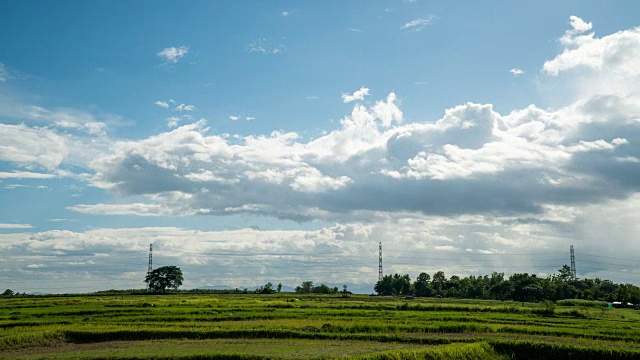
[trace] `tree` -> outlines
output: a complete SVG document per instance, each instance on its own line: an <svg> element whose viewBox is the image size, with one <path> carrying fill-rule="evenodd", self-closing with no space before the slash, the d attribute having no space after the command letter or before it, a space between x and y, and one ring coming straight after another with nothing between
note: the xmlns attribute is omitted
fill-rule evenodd
<svg viewBox="0 0 640 360"><path fill-rule="evenodd" d="M435 291L437 295L443 295L443 291L446 283L446 277L444 272L442 271L438 271L433 275L432 282L432 287Z"/></svg>
<svg viewBox="0 0 640 360"><path fill-rule="evenodd" d="M155 291L161 291L164 293L166 288L171 288L176 289L181 286L184 279L181 269L175 266L164 266L154 270L146 276L145 281L148 285L149 288Z"/></svg>
<svg viewBox="0 0 640 360"><path fill-rule="evenodd" d="M393 293L393 276L389 275L385 275L384 277L375 284L374 289L379 295L392 295Z"/></svg>
<svg viewBox="0 0 640 360"><path fill-rule="evenodd" d="M282 284L280 282L277 287L277 292L280 293L282 288Z"/></svg>
<svg viewBox="0 0 640 360"><path fill-rule="evenodd" d="M256 293L263 294L271 294L275 292L275 291L273 288L273 284L270 282L268 282L268 283L261 287L257 289L256 288Z"/></svg>
<svg viewBox="0 0 640 360"><path fill-rule="evenodd" d="M573 279L573 273L570 266L569 266L565 264L562 268L558 270L559 275L558 276L558 277L561 282L565 282L565 283Z"/></svg>
<svg viewBox="0 0 640 360"><path fill-rule="evenodd" d="M427 297L432 295L433 290L431 286L431 282L430 275L426 273L422 272L418 276L415 282L414 281L414 286L416 294L414 295L421 297Z"/></svg>
<svg viewBox="0 0 640 360"><path fill-rule="evenodd" d="M301 286L296 287L295 292L296 290L296 293L306 294L310 294L312 291L314 286L312 281L306 281L302 282Z"/></svg>
<svg viewBox="0 0 640 360"><path fill-rule="evenodd" d="M2 294L2 296L9 297L14 295L14 292L10 289L6 289Z"/></svg>
<svg viewBox="0 0 640 360"><path fill-rule="evenodd" d="M410 278L408 274L404 275L400 275L396 273L397 274L391 275L386 275L379 281L375 284L374 289L378 294L383 295L406 295L410 293L411 289L411 282Z"/></svg>

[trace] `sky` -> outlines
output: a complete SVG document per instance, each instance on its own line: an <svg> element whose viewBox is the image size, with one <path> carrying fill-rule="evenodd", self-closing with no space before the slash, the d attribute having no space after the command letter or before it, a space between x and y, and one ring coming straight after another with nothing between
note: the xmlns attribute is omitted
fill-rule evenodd
<svg viewBox="0 0 640 360"><path fill-rule="evenodd" d="M640 242L640 16L640 3L633 1L539 1L534 3L410 0L293 2L289 1L8 1L0 4L0 287L20 292L68 293L145 287L149 246L153 243L153 266L176 265L184 270L184 289L208 286L251 287L269 282L294 287L304 281L351 285L370 293L378 277L378 244L383 243L383 274L432 274L442 269L447 276L526 273L548 276L569 262L569 246L575 247L577 276L640 285Z"/></svg>

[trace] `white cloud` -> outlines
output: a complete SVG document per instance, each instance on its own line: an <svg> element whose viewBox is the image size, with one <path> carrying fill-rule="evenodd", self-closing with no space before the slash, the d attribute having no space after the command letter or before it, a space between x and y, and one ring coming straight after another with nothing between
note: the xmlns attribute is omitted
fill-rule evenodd
<svg viewBox="0 0 640 360"><path fill-rule="evenodd" d="M125 215L148 216L160 216L183 215L174 210L158 204L134 203L130 204L106 204L84 205L84 204L67 207L67 209L72 211L96 215Z"/></svg>
<svg viewBox="0 0 640 360"><path fill-rule="evenodd" d="M0 172L0 179L47 179L54 178L57 176L53 174L37 173L25 171L13 171L11 172Z"/></svg>
<svg viewBox="0 0 640 360"><path fill-rule="evenodd" d="M516 77L525 73L525 71L521 69L517 68L512 68L512 69L508 71L510 72Z"/></svg>
<svg viewBox="0 0 640 360"><path fill-rule="evenodd" d="M169 108L169 104L167 102L163 101L157 101L153 103L155 104L155 105L160 107L163 108Z"/></svg>
<svg viewBox="0 0 640 360"><path fill-rule="evenodd" d="M363 32L363 30L353 28L349 28L346 30L353 32Z"/></svg>
<svg viewBox="0 0 640 360"><path fill-rule="evenodd" d="M167 122L167 126L171 128L173 128L177 127L181 119L180 117L172 116L165 119Z"/></svg>
<svg viewBox="0 0 640 360"><path fill-rule="evenodd" d="M8 77L8 72L5 65L2 63L0 63L0 83L5 82L7 81Z"/></svg>
<svg viewBox="0 0 640 360"><path fill-rule="evenodd" d="M33 226L29 224L14 224L4 223L0 223L0 229L26 229L33 228Z"/></svg>
<svg viewBox="0 0 640 360"><path fill-rule="evenodd" d="M406 23L401 27L402 30L413 31L415 32L422 31L426 26L431 25L436 18L434 15L428 15L428 16L421 18L417 18Z"/></svg>
<svg viewBox="0 0 640 360"><path fill-rule="evenodd" d="M267 55L276 55L280 54L286 50L285 45L273 46L266 38L260 38L256 40L249 44L248 48L248 52L251 53Z"/></svg>
<svg viewBox="0 0 640 360"><path fill-rule="evenodd" d="M40 178L47 168L53 175L77 153L86 153L76 163L88 169L91 185L118 195L118 204L76 204L68 210L99 215L174 216L250 214L297 221L320 220L336 224L309 231L263 231L256 229L208 232L171 228L101 229L79 232L64 231L0 234L0 257L12 262L5 267L34 273L10 275L19 282L41 270L43 282L61 273L52 267L24 269L41 263L32 257L59 254L56 259L81 266L91 259L73 259L73 252L119 255L118 251L138 251L143 259L149 243L157 244L163 255L192 267L189 287L221 281L230 285L248 285L278 279L293 286L303 280L328 281L327 275L362 282L376 282L377 258L362 261L362 254L376 251L378 241L385 241L385 272L417 273L444 269L449 274L484 274L486 269L509 272L531 271L531 257L508 257L508 253L562 253L544 272L551 273L566 262L567 247L575 241L581 252L634 258L640 256L640 245L627 240L637 234L640 203L640 143L639 30L632 29L605 36L585 35L593 25L572 17L572 28L563 42L567 48L544 65L543 71L562 84L580 89L575 99L561 106L542 109L534 105L500 114L491 104L466 103L446 109L440 119L406 120L395 92L370 104L356 103L335 129L313 137L285 131L243 136L215 133L202 120L142 139L115 141L91 149L74 134L58 134L67 128L47 110L30 109L29 121L42 121L39 127L0 124L0 160L17 163L26 170L1 172L3 178ZM105 280L99 283L124 288L139 286L144 272L125 262L92 275ZM325 261L308 268L309 258L299 257L300 268L264 254L283 253L319 254L332 253ZM407 257L436 249L444 263L408 265ZM251 255L251 268L245 268L246 260L233 255L213 261L201 252ZM352 94L344 94L348 101L363 100L370 92L364 87ZM615 279L615 274L596 271L590 274ZM333 265L351 263L356 271ZM489 254L481 263L472 255ZM70 123L91 123L76 119ZM264 270L264 279L255 276Z"/></svg>
<svg viewBox="0 0 640 360"><path fill-rule="evenodd" d="M591 23L585 23L582 19L572 16L571 21L572 29L567 31L560 41L566 47L562 53L553 59L544 63L543 72L555 76L562 72L578 68L594 70L600 72L606 72L609 76L614 75L617 83L617 77L640 75L640 28L625 30L599 38L595 37L593 33L581 35L585 32L591 30Z"/></svg>
<svg viewBox="0 0 640 360"><path fill-rule="evenodd" d="M180 62L178 61L189 53L189 47L185 46L181 46L179 47L169 47L164 49L157 54L159 56L168 62L175 63Z"/></svg>
<svg viewBox="0 0 640 360"><path fill-rule="evenodd" d="M182 112L185 111L195 111L196 109L196 107L192 105L183 104L179 104L173 109L176 111Z"/></svg>
<svg viewBox="0 0 640 360"><path fill-rule="evenodd" d="M286 17L290 15L290 12L286 11L283 11L281 14L281 16Z"/></svg>
<svg viewBox="0 0 640 360"><path fill-rule="evenodd" d="M17 118L40 124L44 123L57 128L67 130L76 130L88 134L98 136L105 136L108 123L115 125L119 125L123 122L120 117L108 114L97 117L90 113L80 110L71 108L49 109L40 106L32 105L25 105L17 103L10 103L5 109L0 103L0 115L4 115L8 117Z"/></svg>
<svg viewBox="0 0 640 360"><path fill-rule="evenodd" d="M239 116L234 115L230 115L229 118L230 120L235 121L239 120Z"/></svg>
<svg viewBox="0 0 640 360"><path fill-rule="evenodd" d="M67 140L63 137L50 130L42 128L31 128L24 125L14 125L0 124L0 136L3 140L0 146L0 160L24 164L30 164L34 163L49 169L53 169L57 167L67 155L68 151L68 147Z"/></svg>
<svg viewBox="0 0 640 360"><path fill-rule="evenodd" d="M349 103L355 101L360 101L364 100L365 96L369 96L369 88L367 88L363 86L352 94L347 94L343 93L342 96L342 101L345 103Z"/></svg>
<svg viewBox="0 0 640 360"><path fill-rule="evenodd" d="M252 116L249 116L245 117L245 120L247 121L251 121L256 119L256 118Z"/></svg>

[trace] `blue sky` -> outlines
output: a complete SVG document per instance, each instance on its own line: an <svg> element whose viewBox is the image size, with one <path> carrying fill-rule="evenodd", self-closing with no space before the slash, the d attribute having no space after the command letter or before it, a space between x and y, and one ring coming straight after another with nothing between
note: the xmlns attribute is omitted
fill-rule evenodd
<svg viewBox="0 0 640 360"><path fill-rule="evenodd" d="M639 6L636 2L548 1L531 3L399 1L288 2L239 1L152 2L8 1L0 5L0 196L0 256L10 260L0 274L0 285L19 291L85 291L108 287L138 287L146 269L146 248L154 242L159 264L177 264L186 268L187 287L214 285L249 286L275 280L293 286L305 280L370 284L377 280L377 242L385 242L387 271L417 274L422 271L464 275L501 271L550 274L567 262L569 244L577 246L579 275L639 283L632 265L640 249L628 241L637 231L640 148L638 96ZM437 261L412 261L411 254L427 254ZM335 272L335 262L355 265ZM304 263L304 272L292 265Z"/></svg>

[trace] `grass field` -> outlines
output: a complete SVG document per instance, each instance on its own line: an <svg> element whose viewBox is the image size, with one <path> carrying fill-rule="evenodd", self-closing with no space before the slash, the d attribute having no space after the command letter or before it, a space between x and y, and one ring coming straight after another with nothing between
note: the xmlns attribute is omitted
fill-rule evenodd
<svg viewBox="0 0 640 360"><path fill-rule="evenodd" d="M257 359L274 358L297 359L340 358L375 359L585 359L640 359L640 312L628 309L610 309L599 306L559 306L545 304L439 299L421 299L409 300L386 297L355 296L347 299L334 296L303 296L294 294L255 295L236 294L232 295L98 296L15 298L0 298L0 359Z"/></svg>

